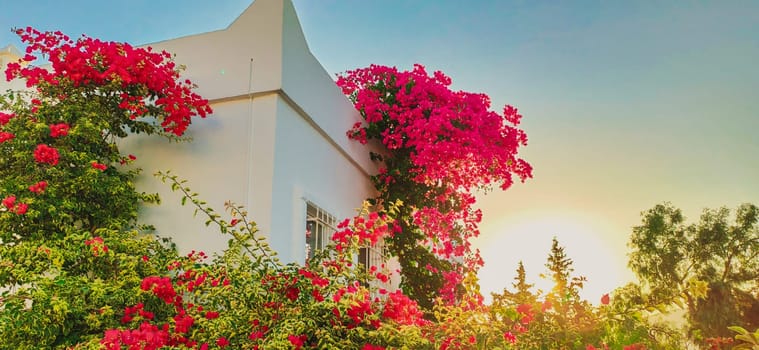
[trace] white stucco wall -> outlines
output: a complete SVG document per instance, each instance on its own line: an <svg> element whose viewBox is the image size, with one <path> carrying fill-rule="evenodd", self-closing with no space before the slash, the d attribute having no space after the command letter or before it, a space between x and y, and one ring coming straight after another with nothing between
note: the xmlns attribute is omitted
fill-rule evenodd
<svg viewBox="0 0 759 350"><path fill-rule="evenodd" d="M272 204L272 210L277 213L272 217L272 246L283 254L297 261L305 261L305 200L311 201L340 220L355 215L357 209L374 189L364 174L342 154L287 102L282 99L277 100L277 122L275 144L275 158ZM290 216L282 214L290 212Z"/></svg>
<svg viewBox="0 0 759 350"><path fill-rule="evenodd" d="M6 77L5 72L8 64L13 62L17 62L23 55L18 49L11 45L7 45L9 46L0 47L0 92L4 92L9 89L12 90L21 90L25 89L25 83L19 80L6 81Z"/></svg>
<svg viewBox="0 0 759 350"><path fill-rule="evenodd" d="M247 206L251 216L283 261L305 261L305 200L310 200L340 219L352 216L364 200L374 193L367 175L377 170L368 159L367 150L357 143L348 140L344 132L361 118L308 48L292 4L287 0L257 0L226 29L152 44L152 48L175 53L177 62L187 66L185 76L200 86L198 92L213 101L214 115L193 124L189 133L195 140L189 144L168 145L159 152L151 152L141 157L145 168L169 169L187 180L194 191L220 212L228 199ZM156 226L159 233L173 237L183 253L195 248L217 253L226 246L227 237L220 237L213 228L203 227L204 217L190 219L193 208L175 209L180 198L147 174L138 183L141 189L159 192L165 200L163 206L144 209L144 220ZM140 153L167 142L140 138L128 146ZM250 93L255 96L251 107Z"/></svg>
<svg viewBox="0 0 759 350"><path fill-rule="evenodd" d="M369 160L367 146L348 139L345 133L353 124L362 120L352 103L347 99L336 85L331 77L312 54L309 49L294 9L289 1L284 1L283 27L282 88L290 98L298 104L330 139L338 145L340 150L344 152L368 173L376 173L376 165Z"/></svg>
<svg viewBox="0 0 759 350"><path fill-rule="evenodd" d="M138 158L134 165L146 170L139 178L137 184L139 190L151 193L159 193L163 204L146 206L141 213L141 220L145 223L155 225L159 235L172 237L182 252L193 250L203 250L207 252L218 252L225 248L228 237L220 237L217 227L205 227L206 216L201 213L193 218L194 208L189 205L180 208L181 194L172 192L169 185L162 183L151 174L158 170L171 172L188 181L188 186L228 221L229 216L224 213L224 202L231 201L247 207L252 218L256 221L263 232L268 232L270 225L271 180L273 165L273 129L276 112L276 95L270 95L247 101L241 101L213 104L215 114L205 119L196 119L186 135L192 138L192 142L172 143L161 137L139 135L131 136L122 142L122 151L137 154Z"/></svg>
<svg viewBox="0 0 759 350"><path fill-rule="evenodd" d="M194 207L180 207L181 196L152 175L157 170L168 171L186 180L189 187L228 221L229 216L224 211L224 202L231 201L246 206L252 219L257 222L260 231L268 237L284 262L305 260L305 200L311 201L340 219L353 216L364 199L373 195L373 188L367 176L377 169L368 159L368 150L360 144L348 140L344 133L361 118L309 50L291 0L257 0L226 29L144 45L176 54L176 62L187 67L183 75L200 87L195 91L210 100L214 113L205 119L195 119L186 135L194 140L188 143L171 143L157 136L132 135L121 142L122 152L135 154L139 159L132 165L145 170L137 181L138 190L161 195L162 204L147 206L141 210L141 221L155 226L159 235L172 237L182 254L194 249L213 253L223 250L229 237L222 237L216 228L205 226L206 217L201 213L193 217ZM0 88L25 88L17 82L0 83Z"/></svg>
<svg viewBox="0 0 759 350"><path fill-rule="evenodd" d="M153 43L143 46L150 46L157 50L164 50L176 55L176 62L186 66L185 77L198 84L197 92L206 98L211 100L246 94L251 91L269 91L281 88L282 64L282 22L283 0L257 0L226 29ZM251 73L251 59L254 67Z"/></svg>

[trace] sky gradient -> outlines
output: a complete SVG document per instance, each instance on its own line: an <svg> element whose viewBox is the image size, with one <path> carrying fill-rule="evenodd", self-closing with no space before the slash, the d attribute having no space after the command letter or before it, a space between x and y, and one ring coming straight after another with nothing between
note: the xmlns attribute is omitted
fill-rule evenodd
<svg viewBox="0 0 759 350"><path fill-rule="evenodd" d="M535 1L405 1L293 0L310 47L327 71L332 74L375 63L409 69L415 62L446 73L453 78L453 88L489 94L497 111L506 103L519 107L530 143L521 154L535 167L534 178L505 192L493 192L478 199L484 214L481 237L474 244L483 250L486 266L481 272L483 292L498 291L511 283L518 260L523 260L532 282L538 282L554 235L575 262L575 272L589 277L585 296L593 300L634 277L626 268L626 243L632 227L640 222L640 212L666 200L681 208L692 222L704 208L759 202L759 67L759 1L640 1L630 2L598 1L549 2ZM250 0L102 1L86 0L54 1L0 1L0 47L18 42L8 28L31 25L40 29L61 30L73 36L83 33L99 38L143 44L227 27L249 4Z"/></svg>

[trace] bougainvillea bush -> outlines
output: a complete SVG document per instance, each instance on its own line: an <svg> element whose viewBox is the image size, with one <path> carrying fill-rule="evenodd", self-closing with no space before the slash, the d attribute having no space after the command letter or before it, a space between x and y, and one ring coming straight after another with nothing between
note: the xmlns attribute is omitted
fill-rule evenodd
<svg viewBox="0 0 759 350"><path fill-rule="evenodd" d="M0 332L3 347L19 349L58 348L156 349L161 348L338 348L353 349L416 348L449 348L449 336L439 332L434 323L423 319L417 303L399 291L378 290L372 280L386 281L390 272L382 265L359 270L353 263L358 248L392 236L399 227L389 215L397 215L398 209L386 201L384 213L366 212L341 224L332 247L318 254L306 266L284 265L255 233L255 224L247 219L242 208L229 204L231 218L226 221L194 197L174 176L161 175L174 189L184 191L222 232L231 235L229 249L211 261L201 251L180 258L169 242L158 240L137 222L137 206L142 202L157 202L157 196L137 192L133 182L139 171L127 165L138 161L138 155L121 154L116 142L130 133L157 134L174 138L182 135L194 116L204 116L211 111L206 101L192 92L191 82L179 80L179 71L168 54L85 37L73 41L60 32L41 32L29 28L16 31L29 46L22 61L9 64L5 78L25 80L28 91L5 93L0 100L0 176L1 206L0 213L0 283L1 287ZM38 58L49 61L47 68L32 65Z"/></svg>
<svg viewBox="0 0 759 350"><path fill-rule="evenodd" d="M201 253L192 253L168 265L169 274L152 276L144 279L141 287L143 300L125 309L121 326L105 331L103 338L95 343L108 349L135 348L155 349L163 347L203 349L218 348L245 349L292 349L311 348L340 349L431 348L431 342L424 338L420 326L426 322L416 304L402 293L373 288L371 281L386 278L381 268L367 270L355 268L353 264L359 249L390 234L394 223L390 218L363 211L353 219L342 222L336 240L325 250L318 253L306 264L282 264L257 232L255 223L248 219L243 208L227 204L228 219L224 219L191 194L190 190L173 175L160 173L161 178L190 198L190 202L209 217L209 222L230 236L229 248L211 261ZM173 310L168 318L157 317L153 312L157 304L170 305Z"/></svg>
<svg viewBox="0 0 759 350"><path fill-rule="evenodd" d="M439 72L429 77L420 65L408 72L377 66L350 72L339 81L367 121L355 126L348 135L364 143L376 138L386 146L384 153L370 155L384 166L374 180L381 194L353 217L340 223L329 247L316 253L306 264L282 264L261 236L243 208L228 202L225 214L216 213L173 174L160 172L156 175L186 199L229 239L228 249L212 258L199 251L179 257L170 241L157 238L138 222L138 205L158 201L157 196L138 192L134 186L139 156L120 152L117 141L131 133L155 134L174 139L180 138L194 119L212 112L207 101L192 92L193 83L180 79L180 71L168 53L84 37L73 40L58 32L41 32L28 28L16 31L28 46L23 60L9 64L5 78L25 80L28 90L0 94L0 349L18 349L522 349L555 348L578 349L612 348L639 349L658 344L644 337L652 331L637 315L638 294L624 289L597 308L579 300L522 295L512 300L505 296L485 306L475 277L481 261L468 240L476 235L481 213L472 209L474 188L509 187L513 174L523 180L531 176L530 165L516 157L516 150L527 142L524 133L516 128L520 115L508 105L501 114L490 111L487 95L449 91L450 79ZM394 272L385 265L360 267L355 263L359 249L386 241L401 260L404 291L379 288ZM583 329L567 327L564 310L577 303L584 314ZM40 58L50 62L45 68L31 64ZM744 331L740 336L753 341L756 337Z"/></svg>
<svg viewBox="0 0 759 350"><path fill-rule="evenodd" d="M171 244L144 233L145 229L136 222L138 203L157 201L156 195L136 192L133 182L139 171L126 165L137 160L135 155L121 154L116 141L130 132L180 137L195 116L204 116L211 111L206 100L192 92L192 84L179 78L180 71L169 54L86 37L73 40L59 32L43 32L28 28L15 31L27 45L25 58L7 65L6 80L19 79L26 82L27 91L8 91L0 96L0 296L0 337L3 347L17 349L62 348L101 336L104 328L119 326L118 317L124 308L135 303L144 277L161 273L176 254ZM32 65L37 59L49 62L46 67Z"/></svg>
<svg viewBox="0 0 759 350"><path fill-rule="evenodd" d="M438 295L451 304L463 293L460 287L465 275L481 266L482 262L478 252L472 249L470 239L477 236L482 212L473 208L475 201L474 190L491 188L494 184L505 190L513 183L513 176L523 180L532 176L532 166L516 156L520 147L526 145L527 135L518 127L521 117L516 108L505 106L502 113L490 110L490 98L484 94L450 90L451 79L439 71L430 76L422 65L417 65L410 72L377 65L350 71L339 77L337 83L351 100L365 121L356 124L348 132L348 137L364 144L373 140L381 142L383 152L370 154L371 159L381 164L380 172L372 178L379 195L371 201L378 206L400 200L405 204L398 216L400 232L387 240L389 251L398 258L402 268L402 289L429 311Z"/></svg>

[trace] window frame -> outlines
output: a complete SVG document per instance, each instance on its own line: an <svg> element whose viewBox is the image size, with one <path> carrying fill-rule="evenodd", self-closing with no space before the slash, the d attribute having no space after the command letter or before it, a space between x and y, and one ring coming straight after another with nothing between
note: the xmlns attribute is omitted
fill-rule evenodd
<svg viewBox="0 0 759 350"><path fill-rule="evenodd" d="M304 200L305 225L306 239L306 260L312 259L314 253L325 248L332 239L333 234L337 231L337 220L336 216L309 200Z"/></svg>

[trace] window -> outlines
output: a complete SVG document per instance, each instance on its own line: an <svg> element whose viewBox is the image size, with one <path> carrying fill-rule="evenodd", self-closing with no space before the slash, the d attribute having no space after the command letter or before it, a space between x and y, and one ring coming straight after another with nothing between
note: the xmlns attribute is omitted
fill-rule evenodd
<svg viewBox="0 0 759 350"><path fill-rule="evenodd" d="M384 243L383 241L379 241L373 246L360 248L359 255L359 263L364 266L364 268L368 269L372 266L379 268L385 263L385 257L386 255Z"/></svg>
<svg viewBox="0 0 759 350"><path fill-rule="evenodd" d="M385 246L383 241L378 241L374 246L360 247L358 261L361 268L368 272L371 270L371 267L376 267L377 272L381 272L387 276L389 275L388 267L385 265L387 260L386 258L387 254ZM368 281L364 281L362 284L366 287L374 288L371 295L374 299L374 297L384 298L384 295L378 293L380 288L387 288L389 285L387 280L380 280L378 276L378 280L373 278Z"/></svg>
<svg viewBox="0 0 759 350"><path fill-rule="evenodd" d="M306 202L306 226L307 258L310 259L315 251L324 249L331 240L332 236L336 230L336 218L321 208L310 202Z"/></svg>

